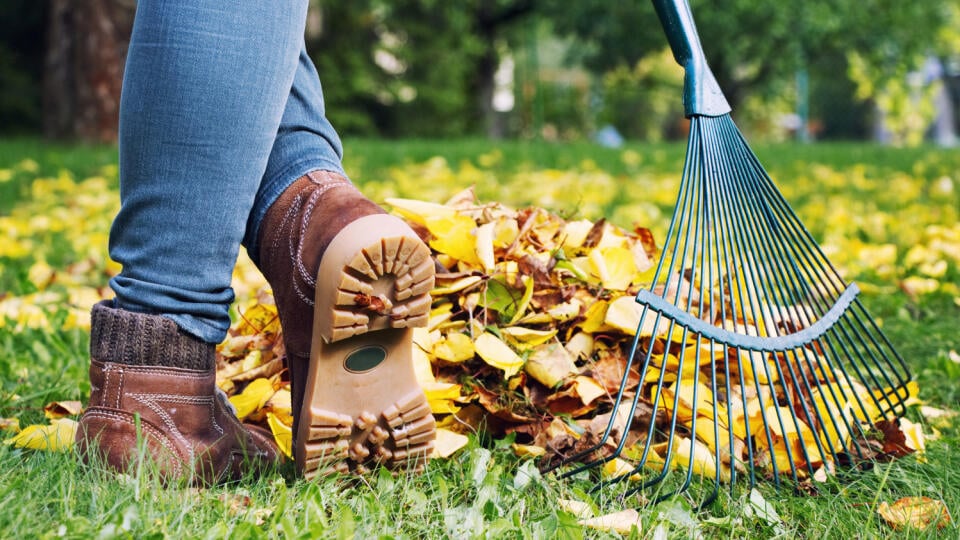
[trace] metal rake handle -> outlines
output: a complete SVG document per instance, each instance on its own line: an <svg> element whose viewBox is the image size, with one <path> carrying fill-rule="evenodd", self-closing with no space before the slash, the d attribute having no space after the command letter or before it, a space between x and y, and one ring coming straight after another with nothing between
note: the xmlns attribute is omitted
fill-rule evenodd
<svg viewBox="0 0 960 540"><path fill-rule="evenodd" d="M685 69L683 102L686 116L721 116L732 111L705 59L690 7L686 0L653 0L654 7L660 19L676 61Z"/></svg>

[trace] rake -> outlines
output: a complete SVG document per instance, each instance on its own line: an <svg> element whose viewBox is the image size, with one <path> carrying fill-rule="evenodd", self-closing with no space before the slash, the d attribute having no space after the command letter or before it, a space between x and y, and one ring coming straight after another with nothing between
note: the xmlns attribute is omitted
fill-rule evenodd
<svg viewBox="0 0 960 540"><path fill-rule="evenodd" d="M857 285L845 283L766 173L729 116L731 110L705 60L687 0L653 0L676 60L685 69L684 105L690 128L686 158L676 206L652 286L636 295L639 322L609 422L596 444L559 462L574 465L563 473L565 477L602 466L604 473L597 487L623 481L624 497L655 487L654 503L697 486L703 497L702 507L712 503L724 482L733 487L737 480L803 483L822 480L840 467L870 462L877 454L868 434L881 422L894 420L905 412L910 376L905 364L859 301Z"/></svg>

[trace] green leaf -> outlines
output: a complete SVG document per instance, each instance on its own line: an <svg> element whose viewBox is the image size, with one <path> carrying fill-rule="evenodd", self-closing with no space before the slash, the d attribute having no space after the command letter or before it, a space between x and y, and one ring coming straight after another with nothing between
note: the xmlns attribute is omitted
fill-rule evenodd
<svg viewBox="0 0 960 540"><path fill-rule="evenodd" d="M522 303L525 291L513 288L507 284L500 278L494 278L487 281L484 293L480 297L479 305L487 309L495 311L500 315L501 320L508 321L514 317Z"/></svg>

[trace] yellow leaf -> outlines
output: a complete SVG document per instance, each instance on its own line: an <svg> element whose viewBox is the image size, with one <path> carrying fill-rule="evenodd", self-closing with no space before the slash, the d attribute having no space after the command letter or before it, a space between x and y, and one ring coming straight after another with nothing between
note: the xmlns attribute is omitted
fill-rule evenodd
<svg viewBox="0 0 960 540"><path fill-rule="evenodd" d="M631 481L639 481L643 479L640 474L634 471L636 467L632 464L620 458L616 458L606 462L601 469L601 475L606 479L615 479L629 475L628 479Z"/></svg>
<svg viewBox="0 0 960 540"><path fill-rule="evenodd" d="M765 408L764 415L772 436L774 446L770 449L770 443L765 436L758 436L758 446L762 448L768 448L772 453L779 471L790 470L791 465L803 467L808 464L815 466L823 463L824 459L817 445L817 438L813 431L804 421L797 417L789 407L779 407L774 404Z"/></svg>
<svg viewBox="0 0 960 540"><path fill-rule="evenodd" d="M235 328L239 333L244 335L261 334L275 334L280 332L280 325L279 316L275 305L268 305L255 300L244 309L238 308L238 312L240 315L240 324Z"/></svg>
<svg viewBox="0 0 960 540"><path fill-rule="evenodd" d="M556 322L565 322L575 318L580 314L581 305L579 301L575 300L570 300L572 301L562 303L548 309L547 312Z"/></svg>
<svg viewBox="0 0 960 540"><path fill-rule="evenodd" d="M637 272L634 255L627 249L621 247L593 248L588 255L591 267L591 273L599 279L602 286L608 289L617 290L627 290Z"/></svg>
<svg viewBox="0 0 960 540"><path fill-rule="evenodd" d="M636 267L637 272L641 273L645 272L653 267L654 263L647 254L641 242L636 241L630 243L630 247L629 249L633 256L634 263Z"/></svg>
<svg viewBox="0 0 960 540"><path fill-rule="evenodd" d="M59 401L57 402L51 402L44 407L44 413L47 419L56 419L81 414L83 407L80 401Z"/></svg>
<svg viewBox="0 0 960 540"><path fill-rule="evenodd" d="M38 290L42 290L52 283L55 277L56 271L45 261L41 259L35 262L28 270L27 278Z"/></svg>
<svg viewBox="0 0 960 540"><path fill-rule="evenodd" d="M565 348L572 358L576 360L589 358L593 352L595 343L594 339L589 333L583 332L578 332L568 339Z"/></svg>
<svg viewBox="0 0 960 540"><path fill-rule="evenodd" d="M459 332L451 332L433 344L431 353L437 358L452 363L459 363L473 358L475 354L474 344L468 336Z"/></svg>
<svg viewBox="0 0 960 540"><path fill-rule="evenodd" d="M520 326L509 326L500 329L501 333L507 338L508 342L520 349L529 349L550 341L557 333L557 329L549 330L536 330Z"/></svg>
<svg viewBox="0 0 960 540"><path fill-rule="evenodd" d="M563 229L564 243L564 247L577 248L582 246L590 230L594 227L594 223L588 220L579 220L575 221L570 221L566 223Z"/></svg>
<svg viewBox="0 0 960 540"><path fill-rule="evenodd" d="M534 292L534 281L532 277L525 275L521 276L521 280L524 286L524 293L517 307L516 311L509 324L513 325L520 319L521 319L528 308Z"/></svg>
<svg viewBox="0 0 960 540"><path fill-rule="evenodd" d="M483 280L483 276L471 275L459 279L443 286L438 286L431 290L430 294L435 297L444 296L459 292L481 283ZM452 308L452 304L447 303L447 312ZM431 317L433 317L435 313L431 312Z"/></svg>
<svg viewBox="0 0 960 540"><path fill-rule="evenodd" d="M642 530L642 526L639 513L633 509L629 509L618 512L591 518L580 519L578 523L583 526L602 531L611 531L623 534L630 534L634 529L638 532Z"/></svg>
<svg viewBox="0 0 960 540"><path fill-rule="evenodd" d="M505 216L501 216L495 223L493 243L494 247L499 248L504 248L512 244L516 239L519 233L517 219Z"/></svg>
<svg viewBox="0 0 960 540"><path fill-rule="evenodd" d="M257 368L263 363L263 359L262 350L256 349L248 352L244 357L240 364L240 373Z"/></svg>
<svg viewBox="0 0 960 540"><path fill-rule="evenodd" d="M467 216L456 213L452 216L436 217L428 217L425 224L434 238L429 241L430 247L439 252L479 268L481 264L477 254L475 230L477 226L475 221Z"/></svg>
<svg viewBox="0 0 960 540"><path fill-rule="evenodd" d="M267 423L274 437L276 443L281 452L289 458L293 458L292 451L292 439L293 441L292 427L281 421L277 416L272 413L267 413Z"/></svg>
<svg viewBox="0 0 960 540"><path fill-rule="evenodd" d="M493 271L496 263L494 255L494 247L495 223L491 222L476 228L476 254L481 266L485 272L489 273Z"/></svg>
<svg viewBox="0 0 960 540"><path fill-rule="evenodd" d="M674 457L673 461L676 466L685 472L688 468L692 468L693 474L705 477L709 479L717 478L717 468L714 453L710 451L707 447L698 441L690 439L686 437L680 437ZM729 472L721 471L720 478L721 481L729 481Z"/></svg>
<svg viewBox="0 0 960 540"><path fill-rule="evenodd" d="M592 378L585 376L577 376L574 380L574 386L580 398L584 405L588 405L598 398L607 394L606 390Z"/></svg>
<svg viewBox="0 0 960 540"><path fill-rule="evenodd" d="M538 347L531 353L524 367L525 371L533 378L549 388L553 388L559 383L577 370L573 360L556 338L552 342Z"/></svg>
<svg viewBox="0 0 960 540"><path fill-rule="evenodd" d="M494 335L488 332L483 332L474 342L476 353L488 364L504 371L505 378L509 378L516 374L524 365L524 360L520 357L506 344Z"/></svg>
<svg viewBox="0 0 960 540"><path fill-rule="evenodd" d="M546 449L542 447L534 445L529 445L514 443L510 445L516 456L521 457L540 457L546 454Z"/></svg>
<svg viewBox="0 0 960 540"><path fill-rule="evenodd" d="M413 367L416 378L421 387L428 383L437 382L432 370L430 357L423 349L428 346L430 332L425 328L420 327L413 330L413 336L412 359Z"/></svg>
<svg viewBox="0 0 960 540"><path fill-rule="evenodd" d="M643 320L643 327L639 328L643 312L645 307L638 303L633 296L621 296L611 301L607 308L604 320L605 324L617 329L630 336L636 335L638 328L642 337L649 337L653 336L664 337L671 331L671 341L681 343L684 338L684 330L681 325L671 323L667 317L660 317L658 322L656 312L650 311ZM686 332L686 341L691 341L694 337L693 332Z"/></svg>
<svg viewBox="0 0 960 540"><path fill-rule="evenodd" d="M73 447L78 422L68 418L52 419L49 425L29 425L13 437L4 440L4 444L12 445L17 448L52 451L66 451Z"/></svg>
<svg viewBox="0 0 960 540"><path fill-rule="evenodd" d="M579 518L588 518L593 516L594 514L592 507L587 503L581 501L565 499L558 499L558 507L565 512L572 514Z"/></svg>
<svg viewBox="0 0 960 540"><path fill-rule="evenodd" d="M236 410L237 417L242 420L248 416L253 412L263 407L266 402L274 395L275 391L273 385L269 379L263 378L259 378L250 382L241 393L230 397L229 400Z"/></svg>
<svg viewBox="0 0 960 540"><path fill-rule="evenodd" d="M262 410L273 414L287 425L292 425L293 420L292 411L292 403L290 390L286 386L276 391L272 397L265 403Z"/></svg>
<svg viewBox="0 0 960 540"><path fill-rule="evenodd" d="M442 428L436 429L436 438L432 458L445 458L449 457L462 448L468 443L468 436Z"/></svg>
<svg viewBox="0 0 960 540"><path fill-rule="evenodd" d="M455 216L457 213L455 209L439 204L416 200L396 198L388 198L384 201L389 205L399 214L410 221L422 225L426 225L427 218L442 218Z"/></svg>
<svg viewBox="0 0 960 540"><path fill-rule="evenodd" d="M933 524L939 529L949 526L951 519L949 512L943 501L932 499L928 497L904 497L891 504L881 501L877 511L886 522L895 529L913 528L920 530L925 530Z"/></svg>
<svg viewBox="0 0 960 540"><path fill-rule="evenodd" d="M907 447L915 451L920 457L925 451L925 437L920 424L912 422L906 418L899 418L900 430L905 438L905 443Z"/></svg>
<svg viewBox="0 0 960 540"><path fill-rule="evenodd" d="M601 332L604 328L608 328L606 319L610 304L606 301L602 300L598 300L588 307L584 316L584 321L579 325L584 332L591 333ZM633 298L628 298L631 302Z"/></svg>
<svg viewBox="0 0 960 540"><path fill-rule="evenodd" d="M712 390L702 383L695 383L690 379L681 379L677 385L664 386L661 393L661 399L658 407L675 413L678 422L687 423L692 419L694 412L698 415L713 418L715 405L717 408L717 417L726 418L726 411L722 404L714 401ZM650 389L652 399L655 388ZM694 392L696 392L696 404L694 404Z"/></svg>
<svg viewBox="0 0 960 540"><path fill-rule="evenodd" d="M452 383L432 382L433 383L421 384L421 388L423 389L433 414L452 414L457 412L460 408L454 404L455 400L459 399L461 395L461 385Z"/></svg>

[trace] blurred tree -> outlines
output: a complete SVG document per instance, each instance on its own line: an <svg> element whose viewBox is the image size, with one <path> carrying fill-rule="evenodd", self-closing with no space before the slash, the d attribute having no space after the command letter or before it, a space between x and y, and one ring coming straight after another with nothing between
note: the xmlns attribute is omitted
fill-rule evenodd
<svg viewBox="0 0 960 540"><path fill-rule="evenodd" d="M798 66L807 61L817 62L822 56L844 56L849 51L858 51L873 65L912 62L917 54L932 46L932 37L950 20L944 17L945 2L903 2L899 0L810 0L782 2L758 2L754 0L691 0L692 9L709 63L733 108L737 108L746 96L776 92L784 80L791 78ZM544 0L544 8L554 20L558 32L574 34L586 42L581 54L587 65L600 74L620 66L633 66L643 57L662 48L665 41L658 19L648 2L611 2L607 0L582 0L575 2ZM837 72L823 75L837 77Z"/></svg>
<svg viewBox="0 0 960 540"><path fill-rule="evenodd" d="M43 88L43 130L46 137L76 139L94 142L111 142L116 140L122 74L135 8L135 0L50 0Z"/></svg>
<svg viewBox="0 0 960 540"><path fill-rule="evenodd" d="M4 134L22 132L37 131L41 120L41 102L38 88L42 79L43 67L44 41L40 39L46 19L47 3L34 0L5 0L4 10L18 15L0 17L0 133Z"/></svg>
<svg viewBox="0 0 960 540"><path fill-rule="evenodd" d="M499 137L504 133L491 106L494 86L494 74L500 62L501 46L511 38L509 31L534 12L535 0L467 0L456 2L437 0L357 0L350 2L314 0L308 31L308 47L320 73L328 106L328 114L339 130L349 133L426 136L439 136L481 132Z"/></svg>

